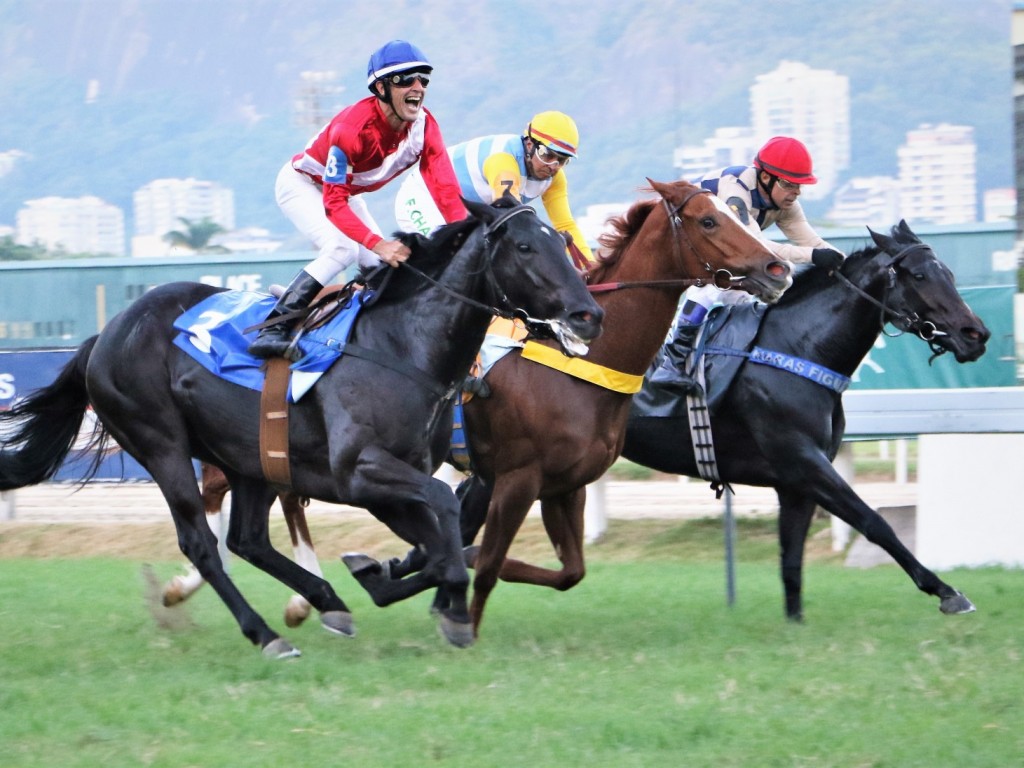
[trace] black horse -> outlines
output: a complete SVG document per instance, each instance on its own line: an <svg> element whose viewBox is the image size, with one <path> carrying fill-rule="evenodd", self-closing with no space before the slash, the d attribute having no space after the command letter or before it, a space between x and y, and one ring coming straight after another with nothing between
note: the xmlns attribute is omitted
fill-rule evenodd
<svg viewBox="0 0 1024 768"><path fill-rule="evenodd" d="M718 475L722 482L775 488L780 503L779 532L786 616L796 621L802 618L801 586L804 545L816 505L820 505L889 553L923 592L940 598L940 610L948 614L975 610L969 600L922 565L903 544L883 518L863 501L831 465L844 435L845 419L839 392L784 370L743 360L735 377L710 419ZM805 360L849 378L887 323L924 338L936 355L951 351L960 363L978 360L991 333L956 292L953 274L902 221L889 237L870 232L875 245L848 257L836 276L814 267L799 276L777 304L766 309L755 342L758 347ZM621 456L658 471L700 477L687 417L654 417L642 406L651 393L643 390L634 400Z"/></svg>
<svg viewBox="0 0 1024 768"><path fill-rule="evenodd" d="M450 643L464 647L474 639L466 604L468 577L461 553L458 501L447 484L431 477L449 448L451 398L466 376L494 312L544 318L566 346L576 349L599 334L603 314L566 258L563 237L540 222L531 208L504 200L490 206L469 203L470 218L440 229L429 241L415 234L401 237L413 252L405 268L378 272L389 277L370 282L377 300L362 311L349 343L363 352L342 357L290 411L290 454L292 489L303 496L366 508L402 538L426 552L430 563L423 572L394 582L382 605L438 585L455 598L439 621ZM354 635L351 612L329 584L273 549L268 534L268 511L277 491L263 479L259 455L259 393L219 379L174 345L173 321L183 312L220 289L177 282L150 291L83 344L53 384L37 391L0 417L0 433L6 436L0 456L0 490L38 483L51 476L70 451L87 406L93 406L101 424L97 440L109 434L147 469L168 501L182 551L230 608L244 635L271 657L298 654L246 601L225 572L207 521L191 461L194 457L222 468L233 490L228 548L304 596L320 613L325 627L340 634Z"/></svg>

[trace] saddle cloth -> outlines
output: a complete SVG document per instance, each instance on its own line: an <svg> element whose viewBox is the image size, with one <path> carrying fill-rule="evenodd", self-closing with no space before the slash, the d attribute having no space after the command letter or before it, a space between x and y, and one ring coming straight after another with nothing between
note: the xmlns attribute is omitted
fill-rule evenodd
<svg viewBox="0 0 1024 768"><path fill-rule="evenodd" d="M691 371L694 364L703 366L709 414L715 413L741 366L746 362L764 315L765 305L759 302L745 302L740 304L718 305L710 310L692 351L687 356L686 369ZM634 415L649 417L688 417L686 398L680 395L679 389L651 380L651 375L661 364L665 357L664 346L648 369L641 391L634 395L631 408ZM696 354L696 361L690 360Z"/></svg>
<svg viewBox="0 0 1024 768"><path fill-rule="evenodd" d="M174 328L179 331L173 343L212 373L223 379L256 391L262 391L264 382L262 367L265 361L248 354L247 349L256 336L256 332L244 333L245 329L262 322L276 304L276 298L267 294L243 291L228 291L214 294L185 312L174 321ZM297 345L304 356L290 366L289 402L297 402L342 355L362 306L373 295L369 290L358 293L333 317L321 326L304 332Z"/></svg>

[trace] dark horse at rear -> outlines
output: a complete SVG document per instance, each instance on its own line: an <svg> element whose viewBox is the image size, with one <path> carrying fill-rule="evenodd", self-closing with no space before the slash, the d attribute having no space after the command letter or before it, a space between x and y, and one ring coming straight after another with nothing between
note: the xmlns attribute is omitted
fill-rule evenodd
<svg viewBox="0 0 1024 768"><path fill-rule="evenodd" d="M805 540L818 504L888 552L924 593L938 597L943 613L963 613L974 609L969 600L918 561L879 514L868 506L831 465L844 436L845 420L840 391L787 371L745 360L709 420L720 482L775 488L780 503L779 533L786 616L797 621L802 617L802 570ZM935 355L950 353L962 364L982 356L991 333L958 294L952 273L903 221L887 236L871 232L874 245L850 256L835 275L813 267L799 277L776 305L766 309L754 343L764 350L807 361L844 377L851 377L887 323L923 338ZM653 417L642 405L659 400L649 376L630 413L622 456L662 472L700 477L687 415Z"/></svg>

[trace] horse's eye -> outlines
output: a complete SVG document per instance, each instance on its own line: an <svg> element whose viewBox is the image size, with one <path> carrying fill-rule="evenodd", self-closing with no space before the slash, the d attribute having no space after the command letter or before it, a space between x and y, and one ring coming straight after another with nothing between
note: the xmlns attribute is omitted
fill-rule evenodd
<svg viewBox="0 0 1024 768"><path fill-rule="evenodd" d="M717 226L717 222L715 218L711 216L704 216L700 221L700 225L705 229L712 229Z"/></svg>
<svg viewBox="0 0 1024 768"><path fill-rule="evenodd" d="M518 243L517 246L518 251L522 253L527 253L532 250L529 244L525 243Z"/></svg>

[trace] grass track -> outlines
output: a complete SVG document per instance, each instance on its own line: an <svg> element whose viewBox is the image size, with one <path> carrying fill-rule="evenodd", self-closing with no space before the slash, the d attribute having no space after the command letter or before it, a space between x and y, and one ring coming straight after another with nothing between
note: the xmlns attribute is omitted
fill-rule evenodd
<svg viewBox="0 0 1024 768"><path fill-rule="evenodd" d="M325 568L356 614L357 639L335 639L314 624L284 633L305 652L301 660L267 663L241 636L229 614L210 589L201 592L186 606L191 624L173 631L157 627L144 604L139 562L128 559L0 559L0 741L3 766L213 766L301 764L492 766L870 766L874 767L1015 766L1023 764L1024 616L1019 609L1024 572L987 569L954 572L947 578L980 606L978 614L947 618L892 565L862 572L825 562L808 565L805 625L784 622L777 568L763 557L739 566L739 603L725 607L721 562L683 563L669 559L624 563L595 556L586 581L566 594L502 583L492 596L479 644L465 652L445 646L427 613L429 594L384 610L373 607L336 560ZM232 575L253 603L276 627L287 590L238 562ZM158 563L161 579L177 571L178 563Z"/></svg>

